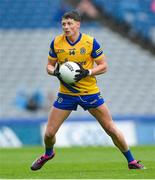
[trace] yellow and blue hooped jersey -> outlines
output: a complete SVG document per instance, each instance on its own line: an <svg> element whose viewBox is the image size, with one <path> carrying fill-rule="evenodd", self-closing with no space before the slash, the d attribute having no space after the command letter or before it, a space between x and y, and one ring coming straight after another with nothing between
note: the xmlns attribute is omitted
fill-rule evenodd
<svg viewBox="0 0 155 180"><path fill-rule="evenodd" d="M94 65L94 62L101 58L102 55L103 57L103 51L96 39L86 34L82 33L81 32L76 42L72 43L70 42L64 34L55 37L55 38L51 43L48 58L50 61L55 60L59 61L57 62L61 64L62 64L68 61L76 62L81 64L85 69L92 69ZM96 83L97 83L95 76L88 76L75 83L75 86L72 87L76 89L80 92L74 93L67 88L62 84L60 84L60 88L59 91L64 94L73 95L77 96L78 95L83 95L94 94L99 92L99 88Z"/></svg>

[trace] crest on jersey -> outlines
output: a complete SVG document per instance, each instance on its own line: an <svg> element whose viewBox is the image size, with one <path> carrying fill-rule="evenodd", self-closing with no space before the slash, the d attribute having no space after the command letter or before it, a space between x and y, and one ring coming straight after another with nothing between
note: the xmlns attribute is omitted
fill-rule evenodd
<svg viewBox="0 0 155 180"><path fill-rule="evenodd" d="M80 50L80 54L85 54L86 52L86 50L83 46Z"/></svg>

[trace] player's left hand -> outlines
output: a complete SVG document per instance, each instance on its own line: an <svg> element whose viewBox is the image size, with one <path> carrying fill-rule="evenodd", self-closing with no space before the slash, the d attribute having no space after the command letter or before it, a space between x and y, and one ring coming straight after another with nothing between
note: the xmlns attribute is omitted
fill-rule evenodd
<svg viewBox="0 0 155 180"><path fill-rule="evenodd" d="M76 83L77 82L89 75L89 70L83 68L82 65L79 64L80 68L80 70L77 70L75 71L80 73L78 74L76 74L74 80L75 78Z"/></svg>

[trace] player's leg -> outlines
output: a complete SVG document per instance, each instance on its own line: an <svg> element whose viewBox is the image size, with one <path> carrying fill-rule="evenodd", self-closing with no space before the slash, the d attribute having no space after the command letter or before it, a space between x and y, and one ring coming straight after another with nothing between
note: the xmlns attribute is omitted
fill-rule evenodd
<svg viewBox="0 0 155 180"><path fill-rule="evenodd" d="M123 135L120 131L116 126L112 119L111 115L105 103L100 106L96 108L93 108L89 109L89 111L98 121L106 132L112 139L115 145L123 152L128 150L128 146L125 140Z"/></svg>
<svg viewBox="0 0 155 180"><path fill-rule="evenodd" d="M31 169L33 170L37 170L41 168L47 161L53 158L55 154L53 149L53 145L54 145L56 140L55 139L55 135L58 130L64 121L69 115L71 112L71 110L65 110L59 109L53 106L49 114L48 121L46 129L44 138L45 146L45 154L40 157L35 161L32 164Z"/></svg>
<svg viewBox="0 0 155 180"><path fill-rule="evenodd" d="M54 143L55 145L56 140L55 135L61 125L64 121L68 117L71 112L71 110L67 110L59 109L55 107L53 107L50 112L49 114L48 121L46 128L44 139L46 149L50 149L52 150ZM47 153L49 152L45 152L46 155L51 155Z"/></svg>
<svg viewBox="0 0 155 180"><path fill-rule="evenodd" d="M58 93L58 96L55 102L54 103L52 108L49 114L48 121L46 129L44 138L45 146L45 154L39 158L35 161L34 162L31 167L32 170L37 170L41 168L48 160L53 158L55 154L54 155L53 146L55 144L56 138L55 140L55 135L61 125L67 117L68 117L72 110L76 110L77 108L77 97L72 96L63 94L62 93Z"/></svg>
<svg viewBox="0 0 155 180"><path fill-rule="evenodd" d="M131 153L124 137L120 130L118 129L113 121L109 110L106 104L105 103L95 108L90 108L89 111L98 121L106 132L112 139L114 143L120 150L124 155L126 158L128 162L128 165L130 169L143 169L144 167L143 165L139 164L139 161L136 161Z"/></svg>

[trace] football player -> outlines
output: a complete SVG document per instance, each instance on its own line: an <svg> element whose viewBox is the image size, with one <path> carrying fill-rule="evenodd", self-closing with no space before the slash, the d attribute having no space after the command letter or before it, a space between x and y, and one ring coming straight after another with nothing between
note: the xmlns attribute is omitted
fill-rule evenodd
<svg viewBox="0 0 155 180"><path fill-rule="evenodd" d="M100 45L95 38L88 35L80 32L81 18L78 12L72 11L64 14L61 21L62 27L64 33L55 37L53 41L51 42L47 66L47 71L49 75L56 76L60 82L60 87L57 99L56 99L50 112L44 138L45 146L45 153L35 161L33 163L31 167L32 170L37 170L41 168L46 162L54 157L55 153L53 148L56 141L55 135L62 124L68 117L73 110L77 110L77 106L80 105L83 109L88 111L91 115L95 117L105 131L111 138L116 147L120 150L127 160L129 169L142 169L145 167L137 161L133 156L122 133L116 126L112 119L111 114L103 98L97 85L96 76L106 73L107 69L107 63L102 49ZM76 83L71 85L64 82L61 77L59 71L59 65L64 63L68 61L77 62L80 66L80 69L75 77Z"/></svg>

